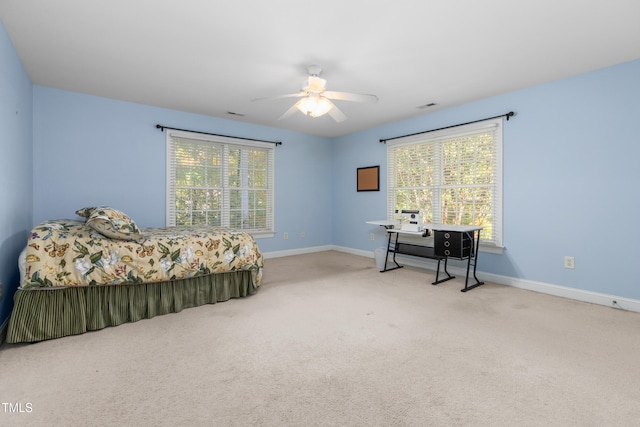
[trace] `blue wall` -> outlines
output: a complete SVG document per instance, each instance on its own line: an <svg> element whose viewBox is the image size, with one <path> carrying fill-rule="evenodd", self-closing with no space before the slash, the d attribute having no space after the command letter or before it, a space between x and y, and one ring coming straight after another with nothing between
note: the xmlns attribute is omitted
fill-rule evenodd
<svg viewBox="0 0 640 427"><path fill-rule="evenodd" d="M636 299L640 299L640 284L635 267L640 230L635 229L635 215L640 209L637 186L640 182L640 60L631 62L495 97L339 138L334 141L334 245L371 251L381 245L382 233L365 221L386 218L386 147L378 140L485 118L513 111L518 114L504 124L504 177L503 208L505 249L502 255L481 253L478 268L490 273ZM381 164L381 191L377 193L355 193L356 167ZM564 255L575 256L575 270L564 269L563 262ZM377 241L369 241L369 233L377 233Z"/></svg>
<svg viewBox="0 0 640 427"><path fill-rule="evenodd" d="M32 175L32 84L2 24L0 26L0 240L0 326L9 318L13 305L13 297L19 278L17 263L18 255L24 246L31 227L33 210L32 201L33 180Z"/></svg>
<svg viewBox="0 0 640 427"><path fill-rule="evenodd" d="M332 145L324 138L215 118L81 94L34 85L34 223L56 218L76 218L74 211L85 206L104 204L112 206L129 214L141 228L165 226L166 153L165 134L156 128L156 124L212 133L283 142L275 151L275 237L258 239L263 252L283 251L331 244L331 187ZM283 240L283 232L289 233L289 240ZM304 230L305 238L299 237Z"/></svg>

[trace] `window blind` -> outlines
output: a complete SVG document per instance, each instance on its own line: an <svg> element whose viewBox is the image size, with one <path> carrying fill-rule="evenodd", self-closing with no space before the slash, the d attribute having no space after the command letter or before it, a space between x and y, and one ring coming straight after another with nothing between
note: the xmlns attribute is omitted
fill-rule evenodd
<svg viewBox="0 0 640 427"><path fill-rule="evenodd" d="M240 229L254 233L273 233L273 223L274 144L255 141L221 137L195 133L174 131L167 134L167 225L187 225L206 224Z"/></svg>
<svg viewBox="0 0 640 427"><path fill-rule="evenodd" d="M388 219L394 219L396 209L420 209L423 215L423 222L434 223L482 226L481 241L485 244L502 246L502 119L494 119L426 134L413 135L387 142Z"/></svg>

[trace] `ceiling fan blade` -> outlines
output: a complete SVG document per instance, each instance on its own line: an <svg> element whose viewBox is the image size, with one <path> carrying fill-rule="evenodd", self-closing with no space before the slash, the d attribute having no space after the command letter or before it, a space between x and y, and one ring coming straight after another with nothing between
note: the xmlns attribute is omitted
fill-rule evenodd
<svg viewBox="0 0 640 427"><path fill-rule="evenodd" d="M329 110L328 114L337 122L342 122L346 120L347 116L332 103L330 103L334 106Z"/></svg>
<svg viewBox="0 0 640 427"><path fill-rule="evenodd" d="M329 91L325 91L322 95L327 98L337 100L351 101L358 102L371 103L375 103L378 101L378 97L376 95L366 94L360 94L343 92Z"/></svg>
<svg viewBox="0 0 640 427"><path fill-rule="evenodd" d="M296 93L281 95L269 97L257 98L250 100L253 101L257 101L273 99L287 98L296 97L300 97L305 96L308 94L304 92L299 92L297 93Z"/></svg>
<svg viewBox="0 0 640 427"><path fill-rule="evenodd" d="M282 120L288 118L294 114L298 109L298 105L303 101L301 100L299 100L291 107L284 113L278 118L278 120Z"/></svg>

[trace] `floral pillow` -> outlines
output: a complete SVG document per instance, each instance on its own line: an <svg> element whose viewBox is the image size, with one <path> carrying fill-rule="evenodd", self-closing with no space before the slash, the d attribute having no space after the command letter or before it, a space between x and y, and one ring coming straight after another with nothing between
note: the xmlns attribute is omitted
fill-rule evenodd
<svg viewBox="0 0 640 427"><path fill-rule="evenodd" d="M137 240L142 237L140 230L133 220L127 215L120 211L107 206L101 206L97 207L90 207L77 210L75 214L87 218L86 224L93 229L103 235L109 238L125 240Z"/></svg>
<svg viewBox="0 0 640 427"><path fill-rule="evenodd" d="M102 208L106 208L108 206L101 206L99 207L86 207L75 211L76 215L86 218L90 218L89 217L94 210Z"/></svg>

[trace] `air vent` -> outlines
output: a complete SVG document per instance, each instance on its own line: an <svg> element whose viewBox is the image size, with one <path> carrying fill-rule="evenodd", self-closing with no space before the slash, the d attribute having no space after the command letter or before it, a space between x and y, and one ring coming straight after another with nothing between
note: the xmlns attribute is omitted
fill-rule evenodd
<svg viewBox="0 0 640 427"><path fill-rule="evenodd" d="M425 104L417 107L419 109L423 109L435 106L436 105L438 104L434 103L427 103L429 104Z"/></svg>
<svg viewBox="0 0 640 427"><path fill-rule="evenodd" d="M227 111L227 114L230 115L242 117L246 116L245 115L244 113L235 112L231 111Z"/></svg>

